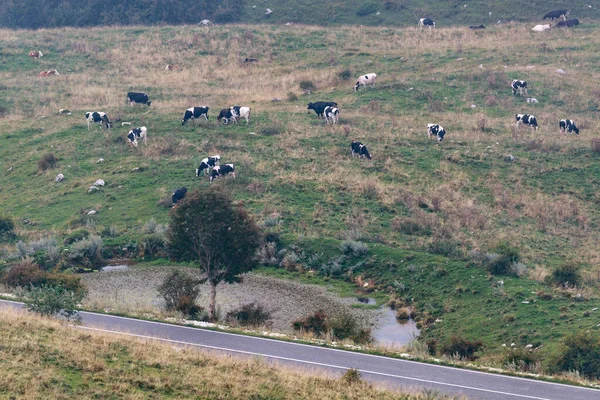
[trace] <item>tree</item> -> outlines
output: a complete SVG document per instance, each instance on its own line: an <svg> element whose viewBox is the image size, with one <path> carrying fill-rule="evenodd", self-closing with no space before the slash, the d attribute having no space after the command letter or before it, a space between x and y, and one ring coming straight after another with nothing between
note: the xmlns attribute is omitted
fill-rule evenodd
<svg viewBox="0 0 600 400"><path fill-rule="evenodd" d="M224 189L217 185L213 185L208 189L202 192L197 190L187 195L170 213L170 222L167 234L171 256L179 260L190 260L196 263L206 275L202 282L208 281L210 285L209 319L214 320L216 289L217 285L223 281L230 283L241 281L240 275L252 269L256 263L254 257L261 241L261 234L257 225L240 204L235 206L231 197Z"/></svg>
<svg viewBox="0 0 600 400"><path fill-rule="evenodd" d="M200 313L201 308L195 305L195 301L200 292L199 284L200 280L194 278L189 276L183 272L178 270L173 270L164 280L158 291L163 297L165 301L166 309L170 311L176 310L181 312L188 316L195 317Z"/></svg>
<svg viewBox="0 0 600 400"><path fill-rule="evenodd" d="M32 287L28 294L29 300L26 307L29 311L50 317L60 317L77 322L81 320L77 310L77 306L82 300L84 296L84 292L71 291L61 286L56 286L44 285L40 287Z"/></svg>

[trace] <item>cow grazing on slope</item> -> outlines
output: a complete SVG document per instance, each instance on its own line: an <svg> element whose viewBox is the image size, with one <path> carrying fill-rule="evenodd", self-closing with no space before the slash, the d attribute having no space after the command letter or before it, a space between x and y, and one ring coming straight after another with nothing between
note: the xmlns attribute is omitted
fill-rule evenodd
<svg viewBox="0 0 600 400"><path fill-rule="evenodd" d="M182 119L182 126L185 125L188 120L191 120L198 119L204 116L205 120L208 120L208 115L209 107L205 106L200 106L202 107L191 107L186 110Z"/></svg>
<svg viewBox="0 0 600 400"><path fill-rule="evenodd" d="M429 139L433 138L437 138L438 142L439 142L443 141L446 131L441 125L435 124L428 124L427 127L427 131Z"/></svg>
<svg viewBox="0 0 600 400"><path fill-rule="evenodd" d="M231 121L235 121L235 116L233 112L232 108L227 108L225 109L221 109L221 110L217 118L217 120L223 123L223 124L227 124Z"/></svg>
<svg viewBox="0 0 600 400"><path fill-rule="evenodd" d="M573 27L580 24L578 23L580 23L578 19L568 19L570 20L560 21L556 24L557 29L558 28L565 27Z"/></svg>
<svg viewBox="0 0 600 400"><path fill-rule="evenodd" d="M172 195L172 203L173 207L180 201L184 198L187 192L187 188L186 187L182 187L175 190Z"/></svg>
<svg viewBox="0 0 600 400"><path fill-rule="evenodd" d="M176 70L180 68L178 65L175 65L167 64L165 69L168 70Z"/></svg>
<svg viewBox="0 0 600 400"><path fill-rule="evenodd" d="M102 112L95 111L93 112L87 112L85 113L86 119L87 120L88 130L90 129L90 125L93 121L93 123L99 123L101 127L103 123L105 125L107 129L109 129L113 126L109 119L106 113Z"/></svg>
<svg viewBox="0 0 600 400"><path fill-rule="evenodd" d="M566 135L567 131L569 133L575 132L578 136L579 132L579 128L576 126L575 122L569 119L561 119L559 123L559 128L561 133L563 133Z"/></svg>
<svg viewBox="0 0 600 400"><path fill-rule="evenodd" d="M536 131L539 127L536 120L535 116L527 114L516 114L515 116L517 123L515 128L519 129L520 125L523 124L531 126L533 130L534 128Z"/></svg>
<svg viewBox="0 0 600 400"><path fill-rule="evenodd" d="M522 95L528 95L527 91L528 87L527 82L522 80L516 80L516 79L512 81L511 86L513 95L517 94Z"/></svg>
<svg viewBox="0 0 600 400"><path fill-rule="evenodd" d="M56 69L52 70L39 72L38 76L43 77L58 75L59 75L58 71Z"/></svg>
<svg viewBox="0 0 600 400"><path fill-rule="evenodd" d="M327 124L331 123L332 125L337 123L338 122L339 114L339 109L336 107L329 106L325 108L324 112L324 116Z"/></svg>
<svg viewBox="0 0 600 400"><path fill-rule="evenodd" d="M233 116L233 120L236 124L237 122L237 118L244 118L246 121L247 127L249 124L249 120L251 111L250 107L238 106L233 106L230 108Z"/></svg>
<svg viewBox="0 0 600 400"><path fill-rule="evenodd" d="M129 131L127 138L129 141L130 145L132 145L136 147L138 146L138 139L142 140L145 144L147 140L147 128L144 126L136 128L135 128Z"/></svg>
<svg viewBox="0 0 600 400"><path fill-rule="evenodd" d="M210 174L210 178L209 179L211 183L217 178L221 176L225 176L230 175L235 179L236 175L235 174L235 169L234 164L226 164L222 166L215 166L212 170Z"/></svg>
<svg viewBox="0 0 600 400"><path fill-rule="evenodd" d="M377 75L376 73L368 73L370 74L363 75L358 78L356 83L354 87L354 91L356 92L360 86L364 86L366 90L366 87L369 83L370 85L371 83L374 88Z"/></svg>
<svg viewBox="0 0 600 400"><path fill-rule="evenodd" d="M544 15L543 19L549 19L553 20L556 19L563 18L563 20L567 20L566 19L569 14L569 11L565 9L561 9L563 10L558 10L552 11Z"/></svg>
<svg viewBox="0 0 600 400"><path fill-rule="evenodd" d="M367 148L364 144L361 143L356 141L352 141L351 144L351 151L352 157L366 158L370 160L372 157Z"/></svg>
<svg viewBox="0 0 600 400"><path fill-rule="evenodd" d="M127 95L128 100L131 106L132 106L137 103L138 104L144 104L150 107L151 103L146 93L136 92L128 92Z"/></svg>
<svg viewBox="0 0 600 400"><path fill-rule="evenodd" d="M330 106L331 107L336 107L339 105L335 102L330 102L318 101L320 102L308 103L307 109L310 110L314 110L317 115L317 117L323 117L325 108Z"/></svg>
<svg viewBox="0 0 600 400"><path fill-rule="evenodd" d="M431 29L435 27L436 25L436 23L431 19L427 17L425 18L420 18L418 26L421 28L427 27Z"/></svg>
<svg viewBox="0 0 600 400"><path fill-rule="evenodd" d="M33 58L36 59L43 57L43 53L40 51L33 51L29 52L28 56Z"/></svg>
<svg viewBox="0 0 600 400"><path fill-rule="evenodd" d="M214 155L216 156L209 157L202 159L199 166L196 170L196 176L199 177L204 171L205 175L208 171L219 165L220 157L219 155Z"/></svg>
<svg viewBox="0 0 600 400"><path fill-rule="evenodd" d="M532 28L532 31L538 32L542 32L551 29L552 25L552 24L548 23L550 24L544 24L536 25L536 26Z"/></svg>
<svg viewBox="0 0 600 400"><path fill-rule="evenodd" d="M482 24L483 25L473 26L469 26L469 29L476 30L486 29L484 28L486 27Z"/></svg>

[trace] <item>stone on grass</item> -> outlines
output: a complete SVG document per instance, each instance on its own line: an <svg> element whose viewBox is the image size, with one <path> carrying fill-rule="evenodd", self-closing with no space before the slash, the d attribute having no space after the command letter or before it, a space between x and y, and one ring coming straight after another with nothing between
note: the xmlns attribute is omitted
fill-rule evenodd
<svg viewBox="0 0 600 400"><path fill-rule="evenodd" d="M64 179L64 175L62 174L58 174L55 179L55 182L58 183L63 181Z"/></svg>

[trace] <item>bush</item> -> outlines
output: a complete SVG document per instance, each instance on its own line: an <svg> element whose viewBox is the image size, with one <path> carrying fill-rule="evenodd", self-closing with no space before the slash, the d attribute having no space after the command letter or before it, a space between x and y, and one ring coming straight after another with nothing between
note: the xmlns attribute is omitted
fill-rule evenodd
<svg viewBox="0 0 600 400"><path fill-rule="evenodd" d="M551 363L550 368L561 371L577 371L584 376L591 379L596 379L600 378L600 336L596 333L580 331L582 332L569 335L565 339L563 348L560 355Z"/></svg>
<svg viewBox="0 0 600 400"><path fill-rule="evenodd" d="M350 368L344 374L341 378L344 382L351 385L352 384L361 382L362 378L362 376L359 370L358 369Z"/></svg>
<svg viewBox="0 0 600 400"><path fill-rule="evenodd" d="M474 354L483 347L483 343L478 340L471 341L465 338L457 336L453 336L450 340L443 343L441 347L441 352L446 355L453 356L457 355L464 359L471 361L475 360L478 357Z"/></svg>
<svg viewBox="0 0 600 400"><path fill-rule="evenodd" d="M138 242L138 256L146 260L150 260L156 258L167 257L167 248L166 239L164 233L154 233L143 236Z"/></svg>
<svg viewBox="0 0 600 400"><path fill-rule="evenodd" d="M463 256L463 252L460 246L461 246L459 242L453 239L434 238L432 242L428 245L428 251L434 254L444 255L444 256L452 258L459 258Z"/></svg>
<svg viewBox="0 0 600 400"><path fill-rule="evenodd" d="M502 242L493 250L498 256L487 261L486 266L489 273L496 275L507 275L512 273L512 264L520 262L520 254L518 249L506 242Z"/></svg>
<svg viewBox="0 0 600 400"><path fill-rule="evenodd" d="M77 305L83 300L84 293L71 291L61 286L41 285L43 286L34 288L29 293L29 300L26 306L29 311L50 317L62 317L68 320L74 319L76 322L82 319L77 313Z"/></svg>
<svg viewBox="0 0 600 400"><path fill-rule="evenodd" d="M508 348L505 353L503 357L503 363L513 367L517 370L522 371L531 371L536 369L540 362L540 356L534 351L529 349L523 348Z"/></svg>
<svg viewBox="0 0 600 400"><path fill-rule="evenodd" d="M340 80L345 81L352 79L353 75L351 70L349 69L345 69L337 73L337 76Z"/></svg>
<svg viewBox="0 0 600 400"><path fill-rule="evenodd" d="M556 268L552 273L552 281L557 285L561 285L565 287L571 287L576 286L581 282L580 267L576 263L572 262L568 262Z"/></svg>
<svg viewBox="0 0 600 400"><path fill-rule="evenodd" d="M257 327L263 325L269 325L269 322L272 318L272 313L264 308L266 307L252 302L230 312L226 316L227 320L234 321L243 326L253 326Z"/></svg>
<svg viewBox="0 0 600 400"><path fill-rule="evenodd" d="M299 83L299 85L300 89L306 92L311 92L317 89L315 85L312 81L308 80L304 80Z"/></svg>
<svg viewBox="0 0 600 400"><path fill-rule="evenodd" d="M257 252L258 261L261 265L270 266L275 266L279 265L279 260L277 256L277 245L273 242L267 242L261 246Z"/></svg>
<svg viewBox="0 0 600 400"><path fill-rule="evenodd" d="M14 236L14 223L10 217L2 216L0 214L0 240L5 239L13 238Z"/></svg>
<svg viewBox="0 0 600 400"><path fill-rule="evenodd" d="M101 268L104 263L104 260L102 256L103 243L101 238L97 235L93 235L88 238L78 241L72 244L69 250L67 257L69 265L76 268L97 269Z"/></svg>
<svg viewBox="0 0 600 400"><path fill-rule="evenodd" d="M24 288L48 286L59 286L69 291L84 294L86 293L86 289L81 282L81 278L75 275L64 273L53 272L49 273L43 270L37 265L29 260L26 260L10 269L3 279L3 283L10 287L19 287Z"/></svg>
<svg viewBox="0 0 600 400"><path fill-rule="evenodd" d="M165 306L168 311L181 311L184 315L195 318L203 311L202 308L196 305L195 301L200 292L199 285L201 281L186 274L178 270L175 270L165 278L158 291L165 301Z"/></svg>
<svg viewBox="0 0 600 400"><path fill-rule="evenodd" d="M282 126L274 125L270 125L272 126L267 126L263 128L260 130L260 134L264 136L273 136L281 134L283 132L283 128Z"/></svg>
<svg viewBox="0 0 600 400"><path fill-rule="evenodd" d="M53 169L58 165L58 161L52 153L48 153L43 156L38 162L38 170L45 171L49 169Z"/></svg>
<svg viewBox="0 0 600 400"><path fill-rule="evenodd" d="M372 341L371 333L369 329L362 329L358 324L355 318L348 313L343 313L328 320L328 325L331 332L335 339L340 340L349 339L356 343L368 343Z"/></svg>
<svg viewBox="0 0 600 400"><path fill-rule="evenodd" d="M294 92L288 92L287 95L287 100L291 102L294 102L298 100L298 95Z"/></svg>
<svg viewBox="0 0 600 400"><path fill-rule="evenodd" d="M351 254L355 257L359 257L364 256L368 254L369 249L367 245L361 242L352 240L344 240L340 246L342 252L347 255Z"/></svg>
<svg viewBox="0 0 600 400"><path fill-rule="evenodd" d="M327 332L328 328L327 321L326 323L327 316L321 309L313 314L301 319L292 322L292 327L296 330L302 330L306 332L311 332L316 335L320 335Z"/></svg>
<svg viewBox="0 0 600 400"><path fill-rule="evenodd" d="M63 241L64 245L70 245L75 242L85 239L89 237L89 232L86 230L81 229L73 232L68 235L67 235Z"/></svg>
<svg viewBox="0 0 600 400"><path fill-rule="evenodd" d="M600 138L595 138L591 139L591 148L593 153L600 154Z"/></svg>
<svg viewBox="0 0 600 400"><path fill-rule="evenodd" d="M364 3L357 9L356 14L359 16L364 16L372 14L377 12L379 6L375 3Z"/></svg>

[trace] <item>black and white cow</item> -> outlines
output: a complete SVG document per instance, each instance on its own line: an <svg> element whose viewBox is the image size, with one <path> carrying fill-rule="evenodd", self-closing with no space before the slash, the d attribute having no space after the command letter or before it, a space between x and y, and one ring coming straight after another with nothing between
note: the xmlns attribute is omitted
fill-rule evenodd
<svg viewBox="0 0 600 400"><path fill-rule="evenodd" d="M196 170L196 176L199 177L201 173L207 174L210 170L219 165L220 157L219 155L214 155L216 156L209 157L202 159L199 166Z"/></svg>
<svg viewBox="0 0 600 400"><path fill-rule="evenodd" d="M377 75L376 73L368 73L368 74L360 76L357 80L357 81L354 87L353 86L355 93L361 85L362 86L366 89L368 84L372 84L373 88L375 85L375 83Z"/></svg>
<svg viewBox="0 0 600 400"><path fill-rule="evenodd" d="M563 27L573 27L580 24L578 23L580 23L578 19L568 19L570 20L560 21L556 24L557 29L558 28Z"/></svg>
<svg viewBox="0 0 600 400"><path fill-rule="evenodd" d="M246 120L246 124L248 125L251 111L250 107L240 106L233 106L230 108L233 116L233 120L236 124L237 122L237 118L243 118Z"/></svg>
<svg viewBox="0 0 600 400"><path fill-rule="evenodd" d="M446 131L441 125L437 124L428 124L427 127L427 131L429 139L433 138L437 138L438 142L439 142L443 141Z"/></svg>
<svg viewBox="0 0 600 400"><path fill-rule="evenodd" d="M578 136L579 132L579 128L576 126L575 122L569 119L561 119L559 123L560 132L565 134L565 136L567 132L570 133L575 132Z"/></svg>
<svg viewBox="0 0 600 400"><path fill-rule="evenodd" d="M142 139L145 144L147 140L147 128L144 126L141 127L135 128L129 131L127 138L129 141L130 145L132 145L136 147L138 146L138 139Z"/></svg>
<svg viewBox="0 0 600 400"><path fill-rule="evenodd" d="M319 102L309 103L307 109L310 110L314 110L318 117L323 117L324 115L324 111L326 107L336 107L339 105L335 102L333 102L317 101Z"/></svg>
<svg viewBox="0 0 600 400"><path fill-rule="evenodd" d="M188 120L192 120L197 119L203 117L207 120L208 120L208 115L209 107L205 106L200 106L202 107L191 107L186 110L183 117L182 122L182 126L185 125Z"/></svg>
<svg viewBox="0 0 600 400"><path fill-rule="evenodd" d="M543 16L543 20L548 19L548 18L552 20L556 19L563 18L563 20L566 20L566 18L569 14L569 11L565 9L561 9L563 10L558 10L552 11Z"/></svg>
<svg viewBox="0 0 600 400"><path fill-rule="evenodd" d="M435 27L436 26L435 22L431 19L427 17L425 18L421 18L418 25L420 28L427 27L431 29Z"/></svg>
<svg viewBox="0 0 600 400"><path fill-rule="evenodd" d="M369 152L367 148L364 144L361 143L356 141L352 141L351 146L351 151L352 157L366 158L370 160L372 157Z"/></svg>
<svg viewBox="0 0 600 400"><path fill-rule="evenodd" d="M519 128L521 124L530 125L533 129L537 130L539 127L536 120L535 116L527 114L516 114L515 117L517 122L516 126L517 130Z"/></svg>
<svg viewBox="0 0 600 400"><path fill-rule="evenodd" d="M182 187L175 190L172 195L172 203L174 207L179 201L180 201L184 198L187 192L187 188L186 187Z"/></svg>
<svg viewBox="0 0 600 400"><path fill-rule="evenodd" d="M217 120L222 122L223 124L227 124L231 121L235 122L236 120L232 108L227 108L221 110L217 118Z"/></svg>
<svg viewBox="0 0 600 400"><path fill-rule="evenodd" d="M215 166L212 170L210 174L210 178L209 178L211 183L217 178L221 176L225 176L230 175L235 179L235 169L234 164L226 164L222 166Z"/></svg>
<svg viewBox="0 0 600 400"><path fill-rule="evenodd" d="M127 97L130 104L132 106L137 103L138 104L144 104L150 107L151 103L146 93L136 92L128 92Z"/></svg>
<svg viewBox="0 0 600 400"><path fill-rule="evenodd" d="M108 130L112 127L112 124L106 114L107 113L95 111L93 112L86 112L85 115L87 122L88 130L90 129L90 125L92 122L101 124L100 125L100 126L105 125Z"/></svg>
<svg viewBox="0 0 600 400"><path fill-rule="evenodd" d="M338 122L339 114L339 109L336 107L331 106L327 106L324 110L324 116L327 124L331 123L332 125L337 123Z"/></svg>
<svg viewBox="0 0 600 400"><path fill-rule="evenodd" d="M517 94L522 95L527 95L527 91L528 87L527 86L527 82L522 80L516 80L516 79L512 81L511 86L513 95Z"/></svg>

